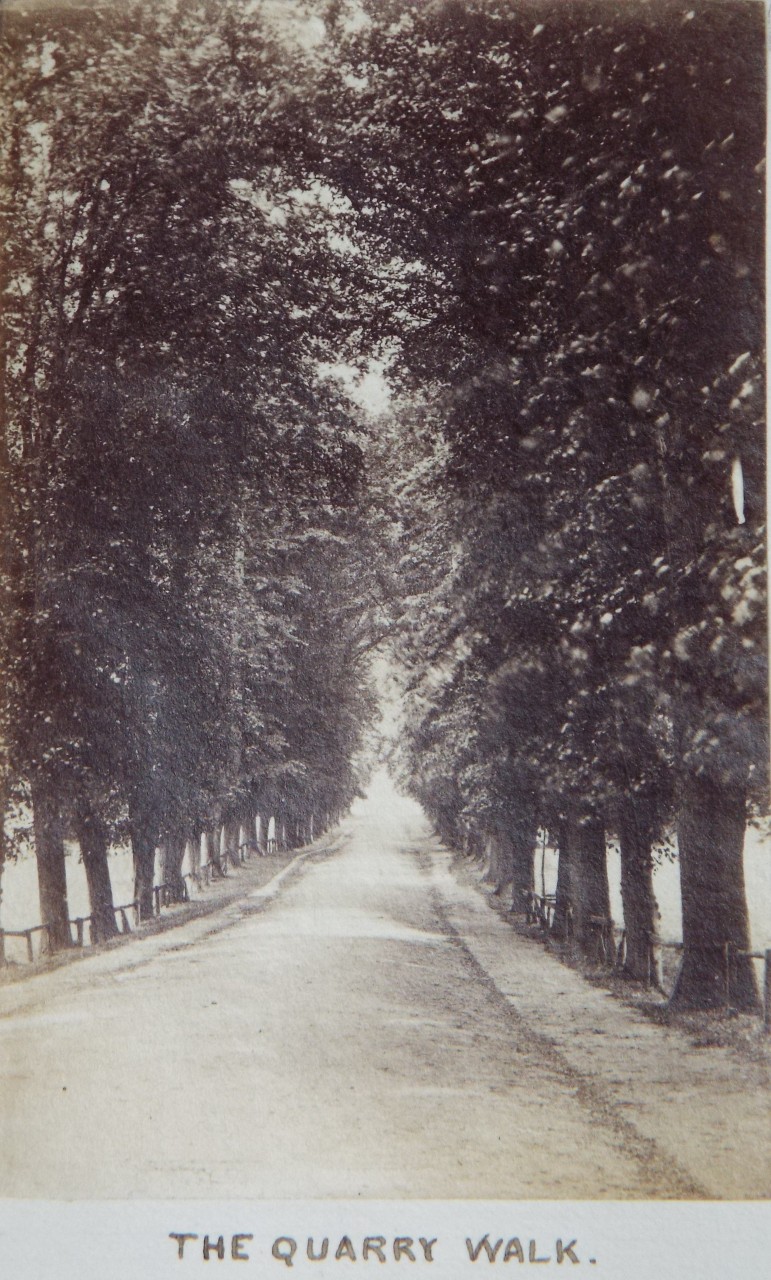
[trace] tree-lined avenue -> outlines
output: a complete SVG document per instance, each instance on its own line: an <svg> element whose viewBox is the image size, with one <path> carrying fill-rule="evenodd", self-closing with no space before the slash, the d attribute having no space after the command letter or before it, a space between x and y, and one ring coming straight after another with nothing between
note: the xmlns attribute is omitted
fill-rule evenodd
<svg viewBox="0 0 771 1280"><path fill-rule="evenodd" d="M454 877L421 812L378 776L365 802L357 802L338 851L305 861L267 906L259 894L216 915L8 987L0 995L1 1121L5 1150L2 1193L25 1197L260 1197L305 1196L531 1198L762 1195L770 1190L758 1135L767 1124L758 1069L740 1064L722 1049L699 1055L679 1033L653 1027L519 937ZM547 995L552 1025L543 1025L534 975ZM602 1045L587 1047L589 1026ZM684 1097L688 1098L688 1129L682 1127Z"/></svg>

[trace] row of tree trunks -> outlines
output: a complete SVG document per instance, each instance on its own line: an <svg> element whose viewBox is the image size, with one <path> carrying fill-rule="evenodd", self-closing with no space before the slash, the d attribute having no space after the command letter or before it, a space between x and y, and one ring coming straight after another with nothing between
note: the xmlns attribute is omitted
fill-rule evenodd
<svg viewBox="0 0 771 1280"><path fill-rule="evenodd" d="M585 815L581 821L569 820L562 825L559 834L558 878L553 933L560 940L572 940L582 953L597 959L602 935L607 946L612 945L610 896L607 866L606 833L603 821L595 815ZM618 820L621 858L621 889L625 931L624 973L630 978L647 984L660 985L660 975L654 947L658 912L653 889L652 822L644 806L630 797L621 803Z"/></svg>
<svg viewBox="0 0 771 1280"><path fill-rule="evenodd" d="M68 901L65 853L65 830L58 798L49 780L36 779L30 784L42 925L46 927L47 945L52 952L72 946ZM173 901L180 902L187 896L182 867L187 851L192 872L200 870L202 842L205 850L204 861L211 861L224 875L228 860L233 866L241 863L243 847L253 843L262 852L266 851L268 824L256 813L247 826L235 821L217 823L211 832L197 832L190 841L182 832L170 832L162 842L162 879ZM109 867L109 850L106 826L87 799L79 798L72 813L72 833L79 843L87 882L95 940L108 940L118 933ZM156 853L161 838L152 809L137 804L130 806L129 823L135 874L134 891L142 919L153 915ZM311 842L327 825L319 827L314 814L296 826L298 842ZM280 828L285 843L285 825Z"/></svg>
<svg viewBox="0 0 771 1280"><path fill-rule="evenodd" d="M51 951L60 951L72 945L69 917L64 836L59 804L52 788L41 782L32 782L33 827L37 864L41 919L47 930L47 945ZM81 800L76 804L73 819L75 835L80 845L89 894L94 938L106 941L117 933L108 860L107 834L104 825L87 801Z"/></svg>
<svg viewBox="0 0 771 1280"><path fill-rule="evenodd" d="M755 1009L759 999L752 962L744 955L750 948L742 859L747 806L742 791L693 780L678 827L681 876L684 944L683 960L672 998L675 1007ZM587 955L596 952L598 922L611 918L604 827L599 819L588 817L582 821L565 821L559 834L559 866L553 934L573 941ZM660 986L661 978L655 945L657 912L653 888L652 821L651 807L637 797L627 797L620 806L618 821L621 851L621 885L626 935L625 972L635 980ZM63 833L58 805L50 787L33 783L33 809L42 917L52 951L71 946ZM487 838L488 878L499 893L510 883L515 910L533 890L533 858L538 826L532 814L522 811L509 826L500 823ZM95 935L106 940L117 933L109 869L106 829L89 805L82 801L75 809L75 827L88 884ZM144 918L152 914L157 835L151 815L140 810L130 814L135 866L135 895ZM185 897L181 868L187 843L181 835L169 835L164 846L164 882L177 902ZM209 838L209 857L218 847L219 863L240 861L240 825L230 822ZM477 847L478 836L469 828L466 844L470 851ZM313 838L310 822L305 834Z"/></svg>
<svg viewBox="0 0 771 1280"><path fill-rule="evenodd" d="M730 1007L741 1010L755 1010L758 1006L757 983L751 959L748 915L743 867L743 851L746 822L746 798L740 787L722 787L706 779L693 779L688 786L678 827L683 927L683 958L671 1000L673 1007L706 1009ZM583 820L568 819L558 831L559 862L553 933L559 940L572 940L583 953L595 958L601 929L610 925L610 903L604 823L596 816L584 815ZM662 984L660 950L656 947L658 914L653 885L654 808L651 801L629 794L619 805L618 820L621 860L621 888L625 930L624 973L631 979L660 988ZM505 847L508 862L503 870L500 837L492 846L491 877L512 879L512 905L516 907L523 889L531 887L535 836L525 820L514 825L515 836Z"/></svg>
<svg viewBox="0 0 771 1280"><path fill-rule="evenodd" d="M675 1007L756 1009L758 1002L757 984L749 952L750 944L743 866L746 799L740 787L722 787L705 779L691 780L678 826L683 920L683 958L671 1001ZM571 940L587 955L596 953L598 922L611 919L604 827L600 819L587 814L583 820L565 820L558 833L559 861L553 936ZM654 821L652 805L639 797L628 796L619 804L618 821L621 855L621 887L626 938L624 971L637 982L662 984L655 940L658 916L654 893L652 848ZM64 833L54 790L38 780L32 784L33 819L42 917L52 951L72 946L68 909ZM510 884L512 908L520 908L534 888L533 867L538 825L534 811L525 805L509 823L498 823L486 838L487 878L499 893ZM97 939L109 939L117 933L105 825L85 800L75 807L74 828L81 849ZM129 812L135 867L135 895L144 918L152 915L157 830L151 813L138 807ZM242 825L230 821L203 835L208 859L222 866L226 859L239 863ZM163 878L176 902L186 897L182 869L187 843L183 835L172 834L164 842ZM470 823L465 830L464 845L468 853L479 856L482 836ZM191 866L200 864L201 836L191 842ZM314 838L313 817L304 827L298 822L296 836ZM258 846L264 825L257 814L252 821Z"/></svg>

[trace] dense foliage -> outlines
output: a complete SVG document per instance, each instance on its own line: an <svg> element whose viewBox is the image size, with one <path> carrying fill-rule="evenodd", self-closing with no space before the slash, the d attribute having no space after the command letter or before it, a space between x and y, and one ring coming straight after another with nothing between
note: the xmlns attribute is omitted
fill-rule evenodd
<svg viewBox="0 0 771 1280"><path fill-rule="evenodd" d="M609 914L602 829L621 835L630 970L644 977L656 920L649 875L651 842L680 819L687 956L678 993L685 1002L723 999L722 945L747 949L740 865L746 803L765 804L767 746L762 345L763 95L762 21L752 6L516 6L483 4L371 7L372 23L348 40L350 111L366 121L366 140L392 176L380 230L392 222L440 285L440 307L404 345L405 361L423 385L422 441L412 472L396 480L405 600L398 651L408 673L404 776L450 840L489 845L494 877L527 891L537 825L547 825L560 844L559 928L563 906L581 943L592 946L592 921ZM739 958L733 978L739 1002L755 1000L749 966Z"/></svg>
<svg viewBox="0 0 771 1280"><path fill-rule="evenodd" d="M204 4L9 19L4 27L5 101L13 103L6 148L5 469L10 501L4 581L8 610L4 715L8 781L23 780L33 788L39 863L60 862L62 832L77 833L84 847L127 825L135 848L138 896L148 905L157 841L250 816L260 806L294 821L345 807L359 785L355 757L370 701L355 648L353 557L363 474L361 427L320 367L346 340L353 321L340 310L324 329L308 324L334 289L343 303L353 275L325 239L329 190L315 179L305 145L296 57L252 20ZM61 897L43 911L67 913Z"/></svg>

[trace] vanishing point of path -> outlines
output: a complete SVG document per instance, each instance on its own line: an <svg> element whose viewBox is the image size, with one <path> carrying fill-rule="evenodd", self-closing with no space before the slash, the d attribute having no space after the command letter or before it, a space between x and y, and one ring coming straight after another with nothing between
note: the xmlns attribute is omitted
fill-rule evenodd
<svg viewBox="0 0 771 1280"><path fill-rule="evenodd" d="M432 843L423 815L380 780L368 802L358 806L335 853L306 859L269 900L260 892L213 915L0 990L0 1195L20 1197L114 1198L219 1197L513 1198L748 1197L769 1195L769 1112L762 1064L745 1063L721 1048L698 1052L681 1033L654 1026L516 934L449 870L449 856Z"/></svg>

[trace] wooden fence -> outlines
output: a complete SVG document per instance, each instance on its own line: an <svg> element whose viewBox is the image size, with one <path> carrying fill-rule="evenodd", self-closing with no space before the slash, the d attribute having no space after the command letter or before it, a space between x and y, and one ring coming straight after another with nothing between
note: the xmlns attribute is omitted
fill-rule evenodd
<svg viewBox="0 0 771 1280"><path fill-rule="evenodd" d="M593 915L589 920L592 939L589 956L598 964L614 970L622 970L626 957L626 930L614 924L612 919ZM737 949L733 944L727 942L716 947L722 954L725 974L724 1005L727 1009L732 1007L731 979L732 975L732 959L741 957L763 962L764 968L762 1013L765 1032L771 1034L771 949L763 951L749 951ZM556 907L556 896L525 892L526 922L537 926L549 933L553 926ZM658 970L658 951L673 950L682 953L684 949L683 943L667 942L651 934L648 953L648 978L649 984ZM565 931L568 938L572 935L572 912L569 906L566 912Z"/></svg>
<svg viewBox="0 0 771 1280"><path fill-rule="evenodd" d="M200 891L211 884L216 875L215 863L208 862L197 871L186 874L182 879L183 886L182 899L177 896L169 884L153 885L153 913L157 918L164 909L179 901L186 902L190 900L190 882L194 882ZM35 952L34 935L43 934L43 944L37 954L49 950L50 927L44 923L21 930L11 930L0 928L0 966L8 963L6 951L6 939L24 939L27 962L35 962ZM71 943L81 949L99 942L95 918L93 913L69 919ZM129 903L121 904L113 907L120 934L133 933L141 922L140 903L135 900ZM242 864L248 855L242 854L239 859ZM133 913L133 921L129 918L129 913Z"/></svg>
<svg viewBox="0 0 771 1280"><path fill-rule="evenodd" d="M0 964L7 963L6 948L6 939L21 938L25 939L27 960L31 962L35 960L34 935L38 933L44 936L46 944L50 941L50 927L44 923L21 930L11 930L0 928ZM94 916L90 914L69 919L71 941L76 946L82 948L87 945L93 945L98 940ZM113 907L120 933L124 934L134 931L140 921L139 905L137 901ZM130 911L134 911L134 927L130 924L128 915ZM40 950L48 950L47 945Z"/></svg>
<svg viewBox="0 0 771 1280"><path fill-rule="evenodd" d="M260 846L260 827L256 828L256 838L250 838L245 828L241 828L237 854L233 855L223 848L218 859L211 859L181 877L182 891L169 884L153 884L152 889L152 914L159 916L163 910L181 902L190 902L192 883L201 892L217 879L227 879L229 862L235 867L243 867L253 854L261 856L276 854L288 850L286 826L281 825L277 836L265 841L265 847ZM36 954L50 950L50 929L48 924L34 924L29 929L0 929L0 965L8 964L5 948L5 938L23 938L28 962L35 961L35 934L40 933L46 940ZM69 921L70 939L76 947L92 946L101 939L97 936L95 920L92 915L75 915ZM120 933L132 933L141 923L140 903L133 901L113 908ZM314 836L314 819L311 814L310 826L306 828L297 827L297 838L306 837L310 842ZM323 829L327 829L330 818L326 815ZM133 911L133 926L129 919L129 911Z"/></svg>

